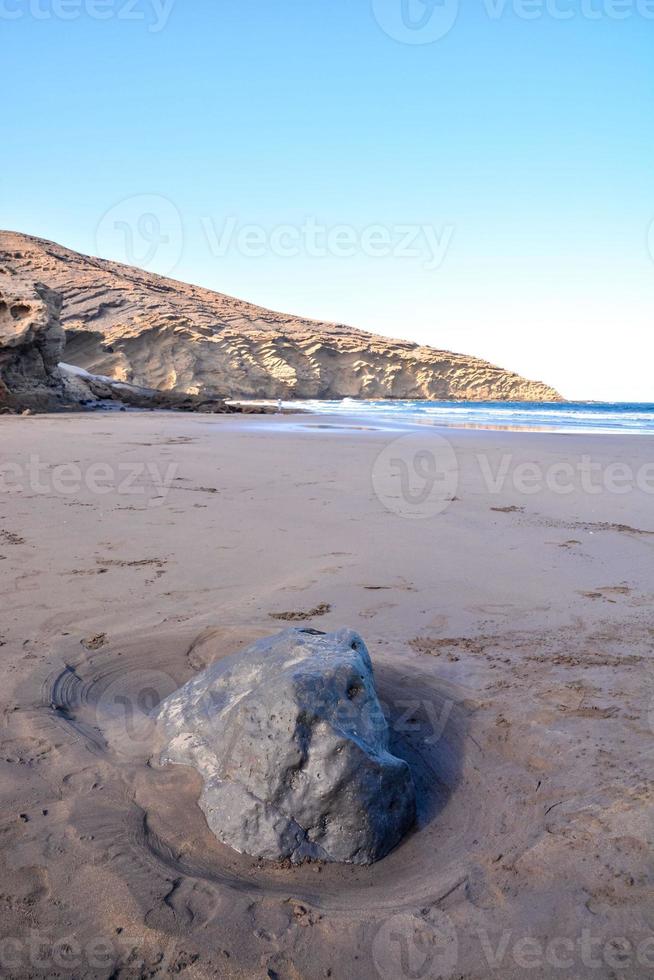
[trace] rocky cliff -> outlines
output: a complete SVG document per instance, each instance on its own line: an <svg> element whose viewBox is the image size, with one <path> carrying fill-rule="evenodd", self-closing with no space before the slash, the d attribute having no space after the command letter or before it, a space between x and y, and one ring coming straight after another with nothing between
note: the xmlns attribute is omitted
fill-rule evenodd
<svg viewBox="0 0 654 980"><path fill-rule="evenodd" d="M108 407L113 402L119 407L162 408L184 411L223 412L236 410L219 399L174 390L164 391L136 386L91 375L61 362L66 342L66 333L61 321L62 296L43 284L9 272L6 266L0 266L0 414L23 412L48 412Z"/></svg>
<svg viewBox="0 0 654 980"><path fill-rule="evenodd" d="M65 381L58 368L65 344L65 332L59 317L61 297L43 284L8 275L0 270L0 409L7 410L41 409L48 410L61 406L66 400Z"/></svg>
<svg viewBox="0 0 654 980"><path fill-rule="evenodd" d="M62 317L67 339L65 360L91 372L138 385L199 395L226 394L233 398L415 398L419 399L560 401L558 393L544 383L529 380L476 358L386 338L338 324L324 323L278 313L215 292L151 274L129 266L85 256L48 241L13 232L0 232L0 280L15 277L37 280L57 290L63 300Z"/></svg>

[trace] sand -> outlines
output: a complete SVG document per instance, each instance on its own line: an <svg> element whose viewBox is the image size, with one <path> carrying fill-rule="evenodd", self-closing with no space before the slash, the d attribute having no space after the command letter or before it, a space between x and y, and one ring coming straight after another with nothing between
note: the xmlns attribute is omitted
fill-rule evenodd
<svg viewBox="0 0 654 980"><path fill-rule="evenodd" d="M1 711L0 971L12 976L382 978L644 977L654 973L654 918L652 845L654 504L650 437L420 429L405 442L402 432L381 431L345 418L239 417L126 414L0 418L3 461L0 467ZM200 779L185 767L153 768L150 708L207 664L285 626L289 621L326 629L349 626L361 633L371 650L380 692L395 732L394 746L419 772L420 812L417 829L390 856L372 867L265 865L218 845L197 806ZM410 481L417 446L448 463L430 496ZM502 463L500 486L488 485Z"/></svg>

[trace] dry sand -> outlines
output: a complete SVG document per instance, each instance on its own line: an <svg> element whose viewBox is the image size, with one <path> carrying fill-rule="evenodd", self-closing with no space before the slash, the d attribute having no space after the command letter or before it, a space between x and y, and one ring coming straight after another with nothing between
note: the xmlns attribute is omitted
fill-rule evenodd
<svg viewBox="0 0 654 980"><path fill-rule="evenodd" d="M158 414L0 418L4 484L0 499L2 709L0 901L0 973L22 976L364 978L646 977L654 974L654 878L652 861L654 497L642 489L653 447L649 437L560 435L421 429L419 439L428 454L445 435L456 451L460 479L442 484L452 502L422 520L414 516L426 503L380 475L378 454L402 433L360 428L348 419L192 417ZM233 853L215 842L196 803L200 780L185 768L153 769L149 708L210 661L286 626L288 620L326 629L348 625L363 634L373 657L379 689L396 732L395 748L414 764L421 796L419 825L396 851L374 867L271 867ZM517 464L537 462L552 482L552 464L577 463L586 453L599 468L571 493L521 491ZM615 460L628 464L642 486L625 493L593 490ZM503 455L511 456L503 488L489 491L484 465L495 471ZM401 475L405 442L384 454ZM165 475L169 488L153 486L152 475Z"/></svg>

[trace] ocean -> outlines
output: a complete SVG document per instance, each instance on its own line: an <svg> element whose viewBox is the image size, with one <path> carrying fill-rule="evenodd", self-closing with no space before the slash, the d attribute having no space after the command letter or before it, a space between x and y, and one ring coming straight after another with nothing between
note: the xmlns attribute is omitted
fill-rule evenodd
<svg viewBox="0 0 654 980"><path fill-rule="evenodd" d="M314 413L334 415L342 414L385 427L412 425L433 425L466 428L526 431L640 434L654 435L654 403L565 402L560 403L488 402L442 402L411 400L367 401L348 398L341 400L284 401L285 409L303 408Z"/></svg>

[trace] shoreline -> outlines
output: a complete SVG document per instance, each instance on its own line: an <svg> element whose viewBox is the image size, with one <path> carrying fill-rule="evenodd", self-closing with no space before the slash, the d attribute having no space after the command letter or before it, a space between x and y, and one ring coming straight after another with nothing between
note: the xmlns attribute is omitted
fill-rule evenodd
<svg viewBox="0 0 654 980"><path fill-rule="evenodd" d="M223 399L223 411L213 408L138 405L118 402L103 401L74 410L67 409L54 412L3 412L8 415L66 416L72 414L105 414L146 412L192 414L203 416L240 415L255 416L294 416L299 415L332 416L345 425L356 423L362 427L390 431L417 428L506 432L593 435L654 435L654 403L551 402L445 401L363 399L317 400L231 399Z"/></svg>
<svg viewBox="0 0 654 980"><path fill-rule="evenodd" d="M583 402L492 402L383 400L360 400L348 398L337 401L304 400L282 402L284 413L305 412L321 415L337 415L384 427L395 426L432 426L461 429L465 428L496 431L547 432L573 432L581 434L639 434L654 435L654 404ZM236 405L265 407L267 411L275 410L276 402L264 400L232 401Z"/></svg>

